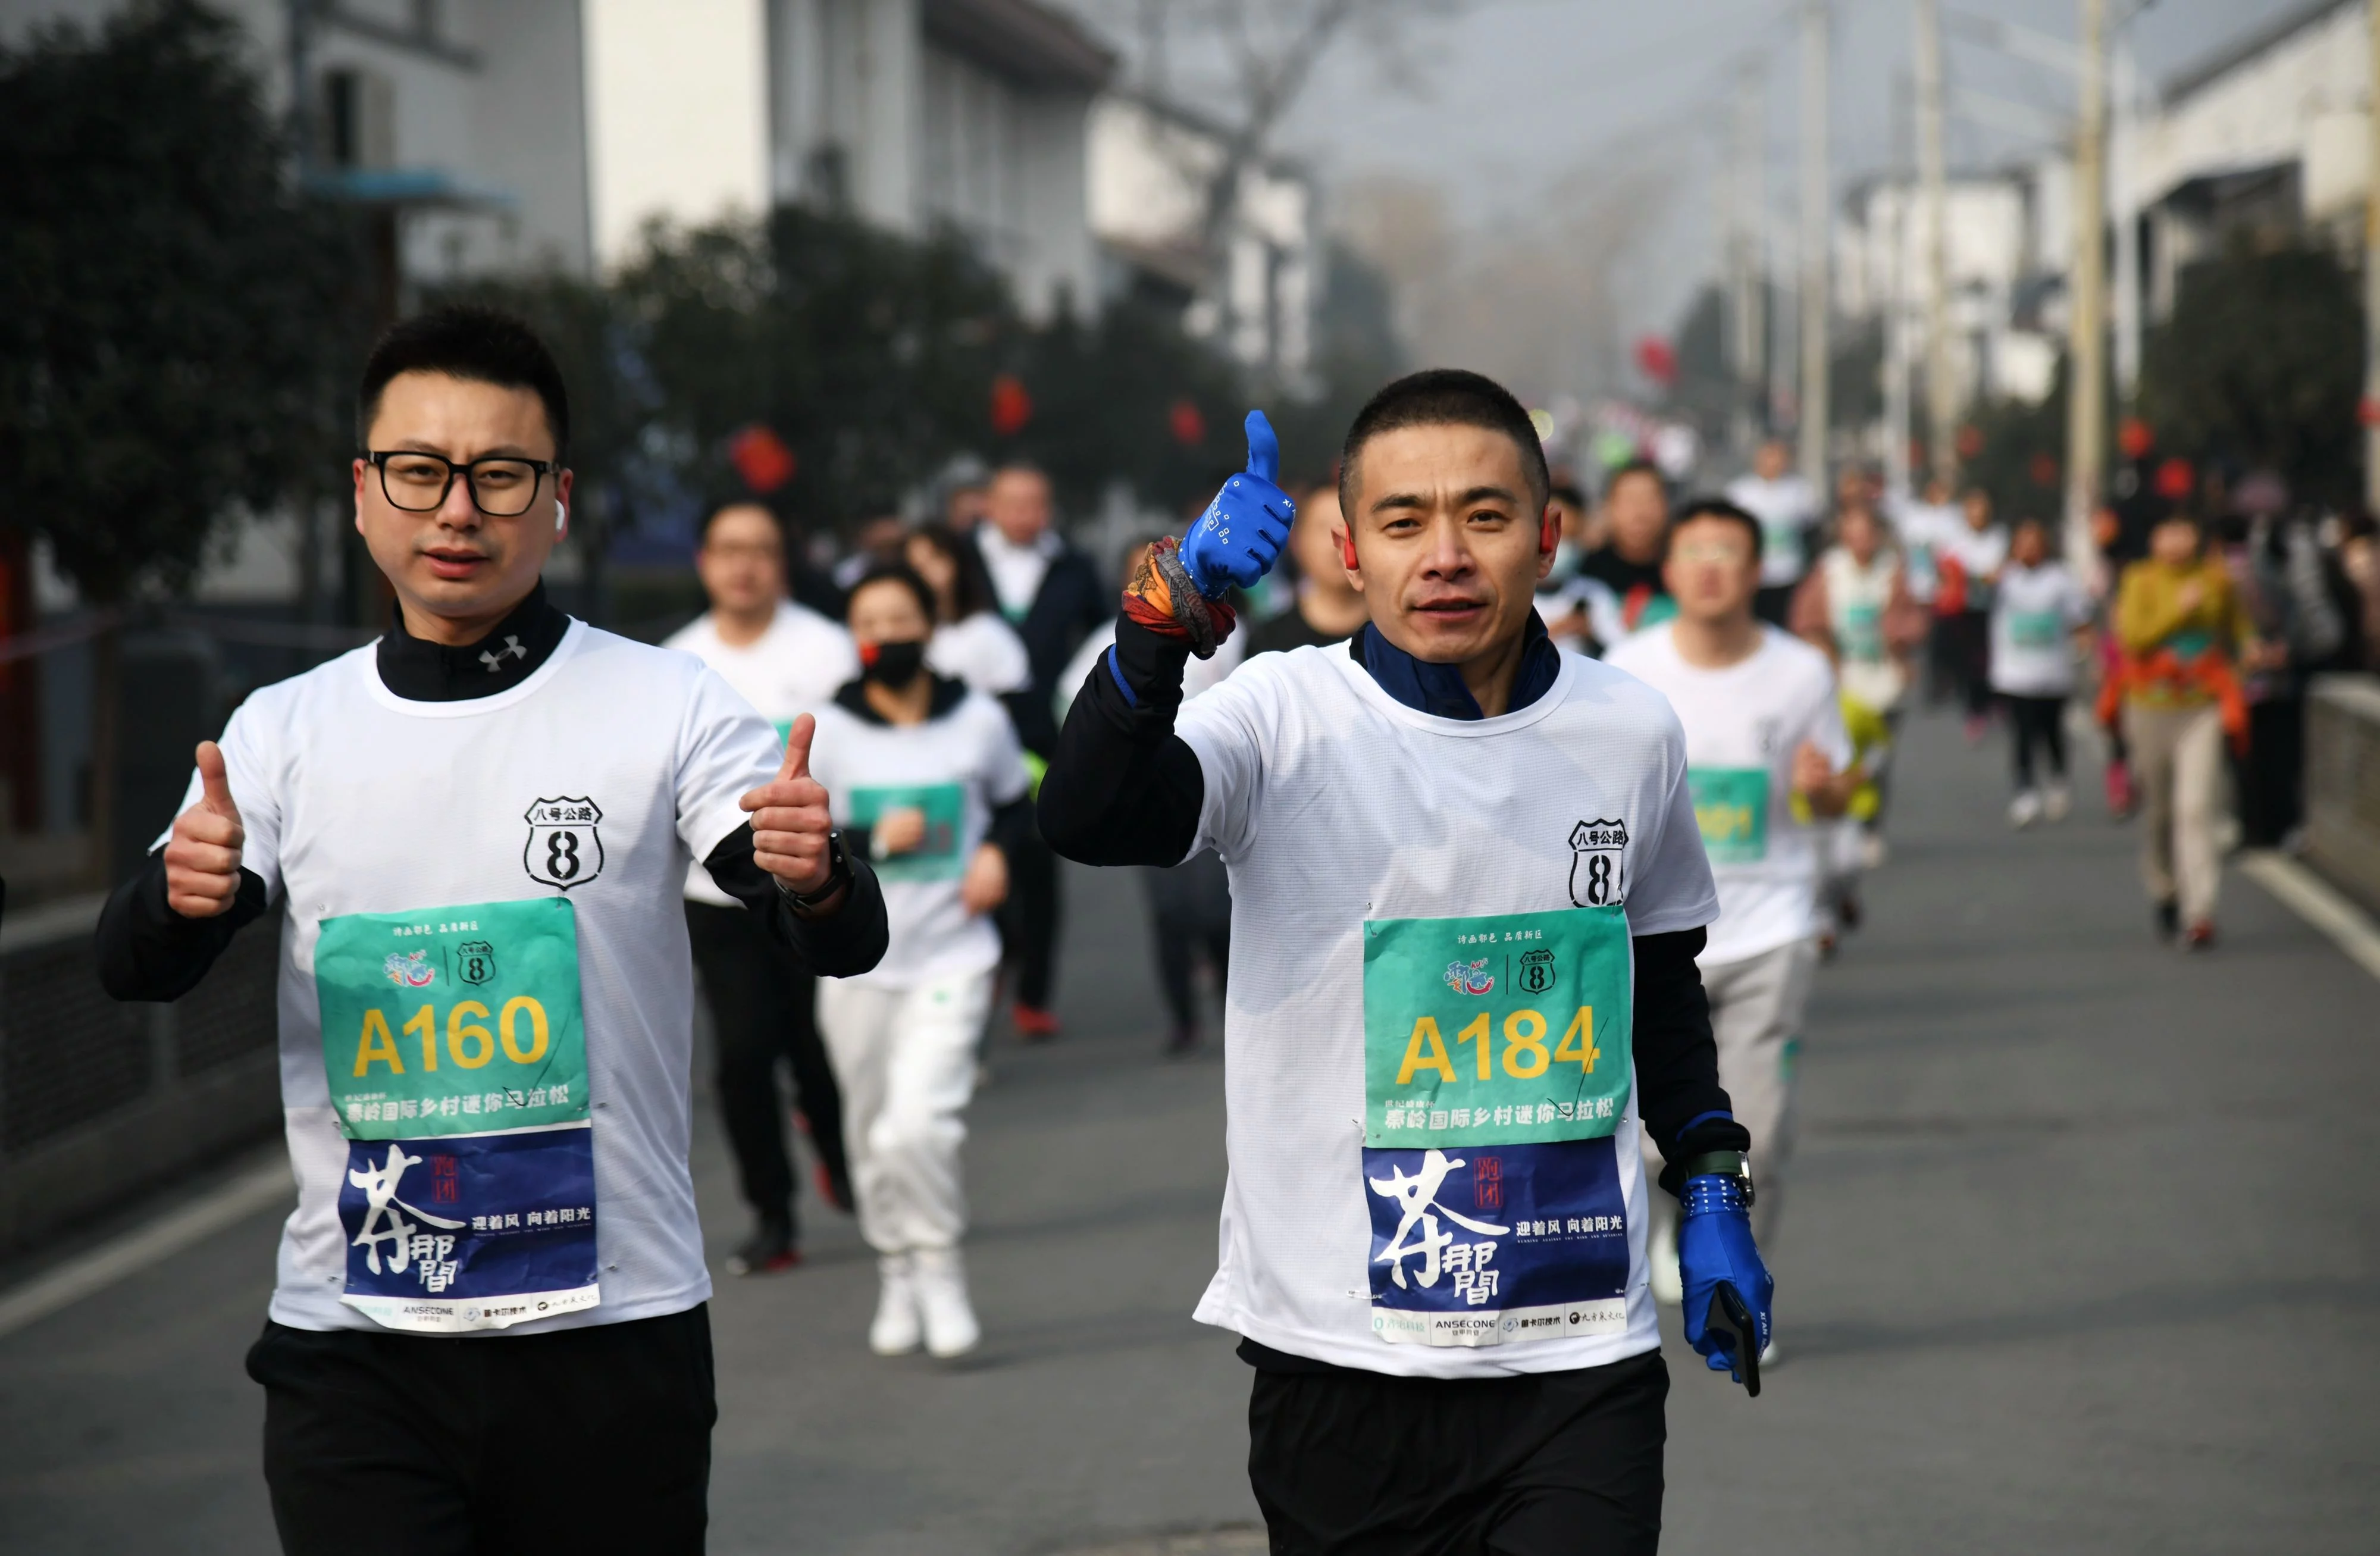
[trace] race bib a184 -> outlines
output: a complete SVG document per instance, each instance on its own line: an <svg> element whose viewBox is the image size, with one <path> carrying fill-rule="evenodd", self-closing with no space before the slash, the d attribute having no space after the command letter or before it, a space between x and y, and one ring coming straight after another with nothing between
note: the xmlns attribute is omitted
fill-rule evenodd
<svg viewBox="0 0 2380 1556"><path fill-rule="evenodd" d="M1366 1145L1389 1147L1567 1140L1610 1135L1625 1112L1629 1087L1633 963L1624 906L1617 905L1471 918L1366 920L1365 932Z"/></svg>
<svg viewBox="0 0 2380 1556"><path fill-rule="evenodd" d="M574 909L558 896L393 914L356 914L323 919L314 961L324 1062L333 1104L349 1139L396 1139L569 1123L589 1117Z"/></svg>

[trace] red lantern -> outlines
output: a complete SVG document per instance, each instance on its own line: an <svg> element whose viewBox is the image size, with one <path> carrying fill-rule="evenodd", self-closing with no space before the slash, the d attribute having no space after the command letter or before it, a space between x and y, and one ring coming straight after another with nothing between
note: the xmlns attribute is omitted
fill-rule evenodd
<svg viewBox="0 0 2380 1556"><path fill-rule="evenodd" d="M2127 458L2136 460L2144 457L2154 448L2154 435L2148 425L2139 418L2128 417L2123 419L2119 428L2119 446Z"/></svg>
<svg viewBox="0 0 2380 1556"><path fill-rule="evenodd" d="M1194 401L1184 396L1173 402L1169 411L1169 429L1173 439L1185 448L1195 448L1202 445L1208 433L1203 415Z"/></svg>
<svg viewBox="0 0 2380 1556"><path fill-rule="evenodd" d="M2178 457L2168 457L2158 466L2155 479L2155 490L2160 497L2171 502L2180 503L2191 499L2195 488L2195 472L2190 461Z"/></svg>
<svg viewBox="0 0 2380 1556"><path fill-rule="evenodd" d="M1666 389L1674 383L1678 371L1676 356L1670 343L1661 337L1649 335L1640 339L1635 347L1635 359L1638 366L1647 378Z"/></svg>
<svg viewBox="0 0 2380 1556"><path fill-rule="evenodd" d="M731 436L726 448L730 461L751 492L765 495L783 487L795 475L797 466L795 454L771 429L757 422L742 429Z"/></svg>
<svg viewBox="0 0 2380 1556"><path fill-rule="evenodd" d="M1032 400L1021 380L1012 374L1003 373L996 376L991 383L990 421L993 432L1000 436L1012 436L1022 431L1030 420L1033 413Z"/></svg>
<svg viewBox="0 0 2380 1556"><path fill-rule="evenodd" d="M2046 453L2035 453L2029 462L2029 473L2034 484L2047 490L2056 490L2059 480L2059 465L2055 456Z"/></svg>
<svg viewBox="0 0 2380 1556"><path fill-rule="evenodd" d="M1985 439L1981 430L1971 424L1960 426L1955 434L1954 447L1960 460L1973 460L1982 453L1985 445Z"/></svg>

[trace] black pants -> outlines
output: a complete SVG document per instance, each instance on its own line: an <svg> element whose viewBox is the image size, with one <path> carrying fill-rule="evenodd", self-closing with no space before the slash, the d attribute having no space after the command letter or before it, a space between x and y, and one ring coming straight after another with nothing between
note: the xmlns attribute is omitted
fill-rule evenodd
<svg viewBox="0 0 2380 1556"><path fill-rule="evenodd" d="M1036 825L1014 851L1009 861L1011 893L1000 911L999 921L1016 1002L1038 1010L1050 1009L1053 995L1055 953L1062 912L1058 857L1040 834Z"/></svg>
<svg viewBox="0 0 2380 1556"><path fill-rule="evenodd" d="M2050 778L2062 783L2067 775L2067 754L2062 718L2068 699L2063 697L2038 697L2002 694L2012 725L2015 782L2019 792L2035 787L2036 755L2046 755Z"/></svg>
<svg viewBox="0 0 2380 1556"><path fill-rule="evenodd" d="M1628 1556L1658 1550L1668 1371L1658 1351L1603 1368L1498 1380L1442 1381L1351 1372L1302 1373L1257 1369L1250 1404L1252 1489L1266 1517L1273 1556Z"/></svg>
<svg viewBox="0 0 2380 1556"><path fill-rule="evenodd" d="M1194 986L1196 967L1202 954L1213 970L1220 1003L1226 982L1230 949L1231 905L1226 867L1213 852L1204 849L1191 860L1172 868L1148 868L1141 873L1151 913L1153 948L1161 987L1175 1030L1195 1029L1198 1025Z"/></svg>
<svg viewBox="0 0 2380 1556"><path fill-rule="evenodd" d="M687 901L686 911L693 955L711 1007L716 1041L716 1088L723 1121L737 1164L741 1194L758 1215L794 1223L795 1181L777 1075L781 1060L792 1071L795 1106L806 1120L811 1142L837 1185L848 1183L839 1089L815 1023L815 975L771 939L759 920L744 908Z"/></svg>
<svg viewBox="0 0 2380 1556"><path fill-rule="evenodd" d="M2280 694L2249 704L2250 734L2248 754L2240 764L2239 793L2242 842L2250 847L2276 847L2302 821L2304 769L2304 701L2293 693Z"/></svg>
<svg viewBox="0 0 2380 1556"><path fill-rule="evenodd" d="M1990 712L1995 695L1990 685L1989 613L1982 611L1967 610L1943 619L1949 633L1949 651L1953 658L1953 671L1964 712L1971 718L1984 718Z"/></svg>
<svg viewBox="0 0 2380 1556"><path fill-rule="evenodd" d="M706 1307L675 1315L536 1335L454 1337L351 1331L315 1332L269 1323L247 1357L249 1375L265 1388L264 1470L281 1546L286 1556L677 1556L704 1550L711 1429L716 1418L712 1355Z"/></svg>

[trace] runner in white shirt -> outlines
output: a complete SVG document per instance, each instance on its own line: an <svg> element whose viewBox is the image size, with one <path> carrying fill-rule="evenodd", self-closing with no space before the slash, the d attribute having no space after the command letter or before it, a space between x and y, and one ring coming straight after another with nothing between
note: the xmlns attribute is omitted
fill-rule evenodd
<svg viewBox="0 0 2380 1556"><path fill-rule="evenodd" d="M264 1467L283 1550L293 1553L654 1552L701 1549L714 1404L702 1249L687 1157L692 974L677 898L692 857L823 974L864 972L884 950L883 902L871 872L832 836L827 793L807 773L812 723L799 720L782 753L767 723L700 663L572 622L546 601L538 574L568 521L568 399L551 354L523 322L486 309L451 308L401 322L372 350L358 398L365 452L352 462L357 528L396 595L395 619L380 641L253 694L199 755L188 806L141 872L109 899L97 937L103 983L118 999L169 1000L190 990L243 924L281 914L280 1077L298 1202L283 1231L270 1318L247 1366L265 1390ZM522 1495L556 1485L601 1494Z"/></svg>
<svg viewBox="0 0 2380 1556"><path fill-rule="evenodd" d="M838 1092L815 1022L815 975L778 946L766 929L696 862L685 880L689 942L713 1018L716 1093L738 1173L738 1187L755 1217L754 1231L724 1261L739 1276L784 1270L799 1260L794 1161L787 1146L778 1077L781 1062L793 1078L795 1104L817 1157L820 1197L847 1211L852 1206ZM784 529L773 512L757 502L722 504L706 520L695 564L712 607L662 644L700 658L784 736L798 715L819 710L858 667L849 637L840 625L786 597L788 572Z"/></svg>
<svg viewBox="0 0 2380 1556"><path fill-rule="evenodd" d="M1991 616L1990 682L2010 711L2016 789L2009 813L2011 825L2022 829L2041 819L2061 821L2070 809L2063 717L2076 682L2077 635L2087 632L2094 614L2089 593L2062 562L2049 557L2047 528L2036 519L2020 521L2011 538L2008 562L1999 573ZM2046 759L2046 786L2036 783L2036 753Z"/></svg>
<svg viewBox="0 0 2380 1556"><path fill-rule="evenodd" d="M1755 453L1755 470L1729 484L1727 498L1754 516L1763 530L1761 577L1755 609L1761 619L1781 626L1785 623L1792 590L1807 571L1811 533L1823 518L1819 494L1809 480L1791 472L1791 452L1782 438L1765 439Z"/></svg>
<svg viewBox="0 0 2380 1556"><path fill-rule="evenodd" d="M936 625L927 652L927 666L932 672L997 699L1010 699L1031 688L1031 666L1025 644L1002 614L978 549L943 524L929 524L913 532L905 542L904 559L935 591Z"/></svg>
<svg viewBox="0 0 2380 1556"><path fill-rule="evenodd" d="M923 1345L938 1358L964 1355L979 1341L959 1246L966 1222L958 1154L1002 947L990 915L1008 893L1010 853L1030 824L1027 772L1010 717L997 701L925 669L935 603L930 586L905 564L882 564L861 577L850 594L848 617L864 668L820 715L818 775L836 796L835 813L852 845L877 861L890 921L890 949L871 973L820 987L820 1021L842 1083L862 1234L880 1257L880 1300L868 1339L878 1355L902 1355Z"/></svg>
<svg viewBox="0 0 2380 1556"><path fill-rule="evenodd" d="M1554 647L1532 604L1559 538L1541 447L1524 408L1477 374L1439 370L1389 384L1356 417L1342 457L1342 558L1372 616L1347 645L1257 655L1191 704L1181 702L1183 664L1231 629L1224 596L1270 567L1292 518L1269 424L1249 417L1250 457L1177 549L1162 541L1128 590L1115 644L1075 697L1039 799L1043 829L1063 854L1093 864L1170 863L1213 845L1229 867L1234 915L1226 1023L1227 1155L1219 1267L1196 1316L1236 1331L1256 1371L1249 1471L1276 1550L1651 1550L1658 1538L1665 1378L1644 1259L1648 1186L1637 1142L1649 1132L1675 1162L1665 1187L1684 1192L1689 1343L1753 1385L1770 1285L1752 1243L1742 1129L1727 1112L1694 958L1718 906L1693 819L1682 735L1663 700L1629 677Z"/></svg>
<svg viewBox="0 0 2380 1556"><path fill-rule="evenodd" d="M1993 701L1989 671L1989 633L1994 584L2008 556L2009 537L2006 528L1995 521L1991 495L1982 488L1971 488L1962 498L1961 523L1944 536L1939 557L1943 577L1936 611L1950 633L1953 663L1962 700L1966 733L1971 745L1980 740L1987 727Z"/></svg>
<svg viewBox="0 0 2380 1556"><path fill-rule="evenodd" d="M1756 519L1729 503L1705 500L1689 505L1671 529L1666 576L1680 614L1667 626L1636 635L1611 651L1608 662L1665 694L1683 725L1693 808L1718 886L1720 914L1698 959L1710 1003L1721 1080L1752 1138L1762 1186L1759 1223L1764 1239L1773 1235L1779 1194L1794 1139L1794 1049L1815 966L1823 819L1840 817L1859 782L1828 663L1820 651L1759 621L1752 613L1762 533Z"/></svg>
<svg viewBox="0 0 2380 1556"><path fill-rule="evenodd" d="M1929 613L1925 662L1927 705L1937 706L1949 696L1957 682L1952 635L1934 610L1941 583L1940 563L1943 548L1962 521L1949 481L1938 474L1929 476L1917 497L1902 493L1891 512L1897 547L1903 556L1910 596Z"/></svg>

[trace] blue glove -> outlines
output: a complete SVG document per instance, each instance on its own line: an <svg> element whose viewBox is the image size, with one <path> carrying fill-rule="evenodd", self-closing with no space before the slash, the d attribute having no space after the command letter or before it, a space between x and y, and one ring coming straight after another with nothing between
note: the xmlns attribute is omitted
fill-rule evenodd
<svg viewBox="0 0 2380 1556"><path fill-rule="evenodd" d="M1730 1282L1752 1316L1763 1349L1770 1338L1774 1282L1755 1244L1749 1215L1750 1198L1742 1179L1715 1173L1688 1178L1683 1187L1679 1241L1685 1339L1713 1370L1742 1375L1747 1358L1732 1355L1728 1335L1707 1324L1713 1295L1721 1282Z"/></svg>
<svg viewBox="0 0 2380 1556"><path fill-rule="evenodd" d="M1252 409L1245 420L1248 458L1245 473L1230 478L1182 541L1180 556L1200 593L1209 599L1220 599L1231 587L1249 588L1269 570L1286 541L1295 507L1276 483L1279 461L1278 440L1263 411Z"/></svg>

